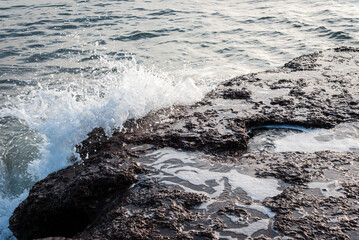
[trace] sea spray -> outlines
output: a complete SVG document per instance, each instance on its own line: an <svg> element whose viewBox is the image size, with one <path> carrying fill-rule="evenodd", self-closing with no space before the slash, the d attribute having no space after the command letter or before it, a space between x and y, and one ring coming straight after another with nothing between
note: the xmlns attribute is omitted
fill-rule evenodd
<svg viewBox="0 0 359 240"><path fill-rule="evenodd" d="M9 223L9 219L12 214L12 213L17 206L28 196L28 190L25 190L23 193L16 197L14 197L0 196L0 239L16 239L12 234L12 233L8 227Z"/></svg>
<svg viewBox="0 0 359 240"><path fill-rule="evenodd" d="M201 99L208 89L197 87L192 79L176 79L164 73L157 73L138 64L134 59L117 62L113 62L101 58L100 62L105 69L110 69L98 73L94 72L95 77L87 79L75 79L71 81L64 81L62 86L40 85L9 100L6 107L0 109L0 118L10 117L20 119L27 125L30 130L35 132L42 143L39 149L41 156L35 159L21 159L29 165L19 176L25 174L30 176L33 183L45 177L50 173L70 165L69 158L76 157L75 145L84 140L92 129L99 127L103 128L109 137L115 128L121 128L123 123L129 119L135 119L146 115L149 111L171 106L177 104L189 104ZM22 194L10 197L6 191L1 190L0 221L1 238L12 238L8 228L8 220L16 206L27 196L27 188ZM61 80L52 80L52 82L61 82Z"/></svg>

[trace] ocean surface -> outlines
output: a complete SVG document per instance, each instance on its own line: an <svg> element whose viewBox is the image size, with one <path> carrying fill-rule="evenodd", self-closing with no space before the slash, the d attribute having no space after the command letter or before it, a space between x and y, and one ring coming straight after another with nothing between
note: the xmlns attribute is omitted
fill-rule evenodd
<svg viewBox="0 0 359 240"><path fill-rule="evenodd" d="M246 1L220 0L192 1L187 0L145 1L99 1L1 0L0 5L0 222L0 239L14 239L8 227L8 220L16 206L27 196L29 188L37 181L53 171L60 169L70 164L69 159L77 157L73 146L86 138L86 134L96 127L103 127L109 135L114 128L119 127L128 119L141 117L152 110L177 104L189 104L198 100L222 81L238 75L279 67L294 57L314 51L343 45L359 47L359 2L355 0L310 1L306 0ZM356 139L348 141L354 146L358 143ZM307 136L300 134L298 139ZM281 144L283 151L288 149ZM344 139L342 145L347 145Z"/></svg>

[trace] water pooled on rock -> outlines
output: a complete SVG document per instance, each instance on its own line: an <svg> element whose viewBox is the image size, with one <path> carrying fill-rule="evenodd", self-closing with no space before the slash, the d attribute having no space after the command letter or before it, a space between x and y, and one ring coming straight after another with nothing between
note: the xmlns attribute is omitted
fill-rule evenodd
<svg viewBox="0 0 359 240"><path fill-rule="evenodd" d="M311 152L324 151L347 152L359 152L359 125L357 121L352 123L342 123L331 129L305 128L304 127L285 125L269 125L250 129L249 134L252 136L247 147L249 152L265 151L286 152Z"/></svg>
<svg viewBox="0 0 359 240"><path fill-rule="evenodd" d="M197 207L197 211L204 211L209 216L213 218L218 217L218 211L222 211L226 209L219 217L228 227L217 231L218 236L223 237L229 236L241 238L250 237L255 233L262 230L270 235L275 235L271 225L275 214L269 209L262 205L262 201L266 199L280 194L283 188L282 181L271 178L258 178L254 176L254 169L221 163L215 163L210 161L210 157L200 153L179 151L172 149L161 149L150 154L145 158L141 158L140 162L156 172L148 177L153 178L158 178L161 183L182 189L188 192L207 195L211 199ZM232 206L233 212L225 207ZM254 216L260 216L260 220L256 220ZM239 209L243 209L242 214Z"/></svg>

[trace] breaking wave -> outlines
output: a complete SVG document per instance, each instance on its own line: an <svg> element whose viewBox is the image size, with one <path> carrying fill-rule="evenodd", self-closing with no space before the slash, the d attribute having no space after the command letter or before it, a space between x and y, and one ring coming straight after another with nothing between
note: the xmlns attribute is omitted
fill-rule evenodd
<svg viewBox="0 0 359 240"><path fill-rule="evenodd" d="M70 158L77 157L74 146L86 138L88 133L95 128L100 127L104 128L107 135L111 135L115 128L121 128L126 120L139 118L154 110L178 104L189 104L201 99L206 92L206 88L198 88L191 78L178 79L174 76L143 67L133 59L117 62L102 59L98 62L109 71L103 71L91 79L79 78L61 86L39 85L9 100L4 108L0 109L0 118L7 127L9 121L13 121L17 129L25 129L13 142L14 146L9 146L1 150L2 173L0 183L1 190L0 217L0 239L9 238L11 234L7 227L9 218L15 208L27 195L28 188L22 189L24 185L29 187L36 181L45 177L50 173L65 167L71 164ZM18 189L9 189L15 184L5 184L9 175L15 176ZM22 146L26 146L11 155L7 154L10 148L18 148ZM31 158L26 156L33 154L35 148L38 154ZM51 82L62 82L61 78ZM23 167L20 167L17 163L21 163Z"/></svg>

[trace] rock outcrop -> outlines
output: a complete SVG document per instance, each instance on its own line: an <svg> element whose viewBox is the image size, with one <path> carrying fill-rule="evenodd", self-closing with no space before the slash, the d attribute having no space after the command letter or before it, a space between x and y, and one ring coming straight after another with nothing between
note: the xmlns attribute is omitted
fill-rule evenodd
<svg viewBox="0 0 359 240"><path fill-rule="evenodd" d="M258 177L274 177L283 181L284 191L275 197L264 200L263 204L275 212L274 228L277 232L259 232L253 238L266 239L276 236L289 236L298 239L324 238L329 239L346 239L358 237L358 174L357 176L359 153L335 153L331 152L309 153L279 153L267 152L246 154L249 138L248 129L268 124L291 124L308 127L330 128L344 122L356 122L359 118L359 49L342 47L295 58L280 69L241 76L224 82L211 92L201 101L191 106L177 106L150 113L144 118L128 122L108 139L102 129L94 129L78 149L83 161L50 175L33 186L28 197L15 211L10 221L10 227L17 239L27 239L51 237L65 237L73 239L217 239L216 231L227 228L223 216L229 212L247 224L259 220L269 221L267 216L251 214L244 209L232 204L221 206L221 210L211 213L196 212L195 206L209 199L203 195L184 191L146 179L146 168L136 165L136 159L143 158L152 149L170 147L180 150L201 151L211 156L211 160L245 166L253 170ZM328 196L308 187L311 181L327 178L326 170L333 170L339 176L336 181L340 183L344 193L337 196ZM250 205L247 198L237 200Z"/></svg>
<svg viewBox="0 0 359 240"><path fill-rule="evenodd" d="M53 236L71 237L88 226L90 224L105 211L106 205L115 199L122 197L130 185L136 182L136 174L140 173L143 169L137 166L135 162L126 161L126 162L116 159L78 163L57 172L51 174L43 180L36 183L31 190L27 199L18 206L16 212L10 220L12 230L17 233L16 237L20 239L30 239Z"/></svg>

